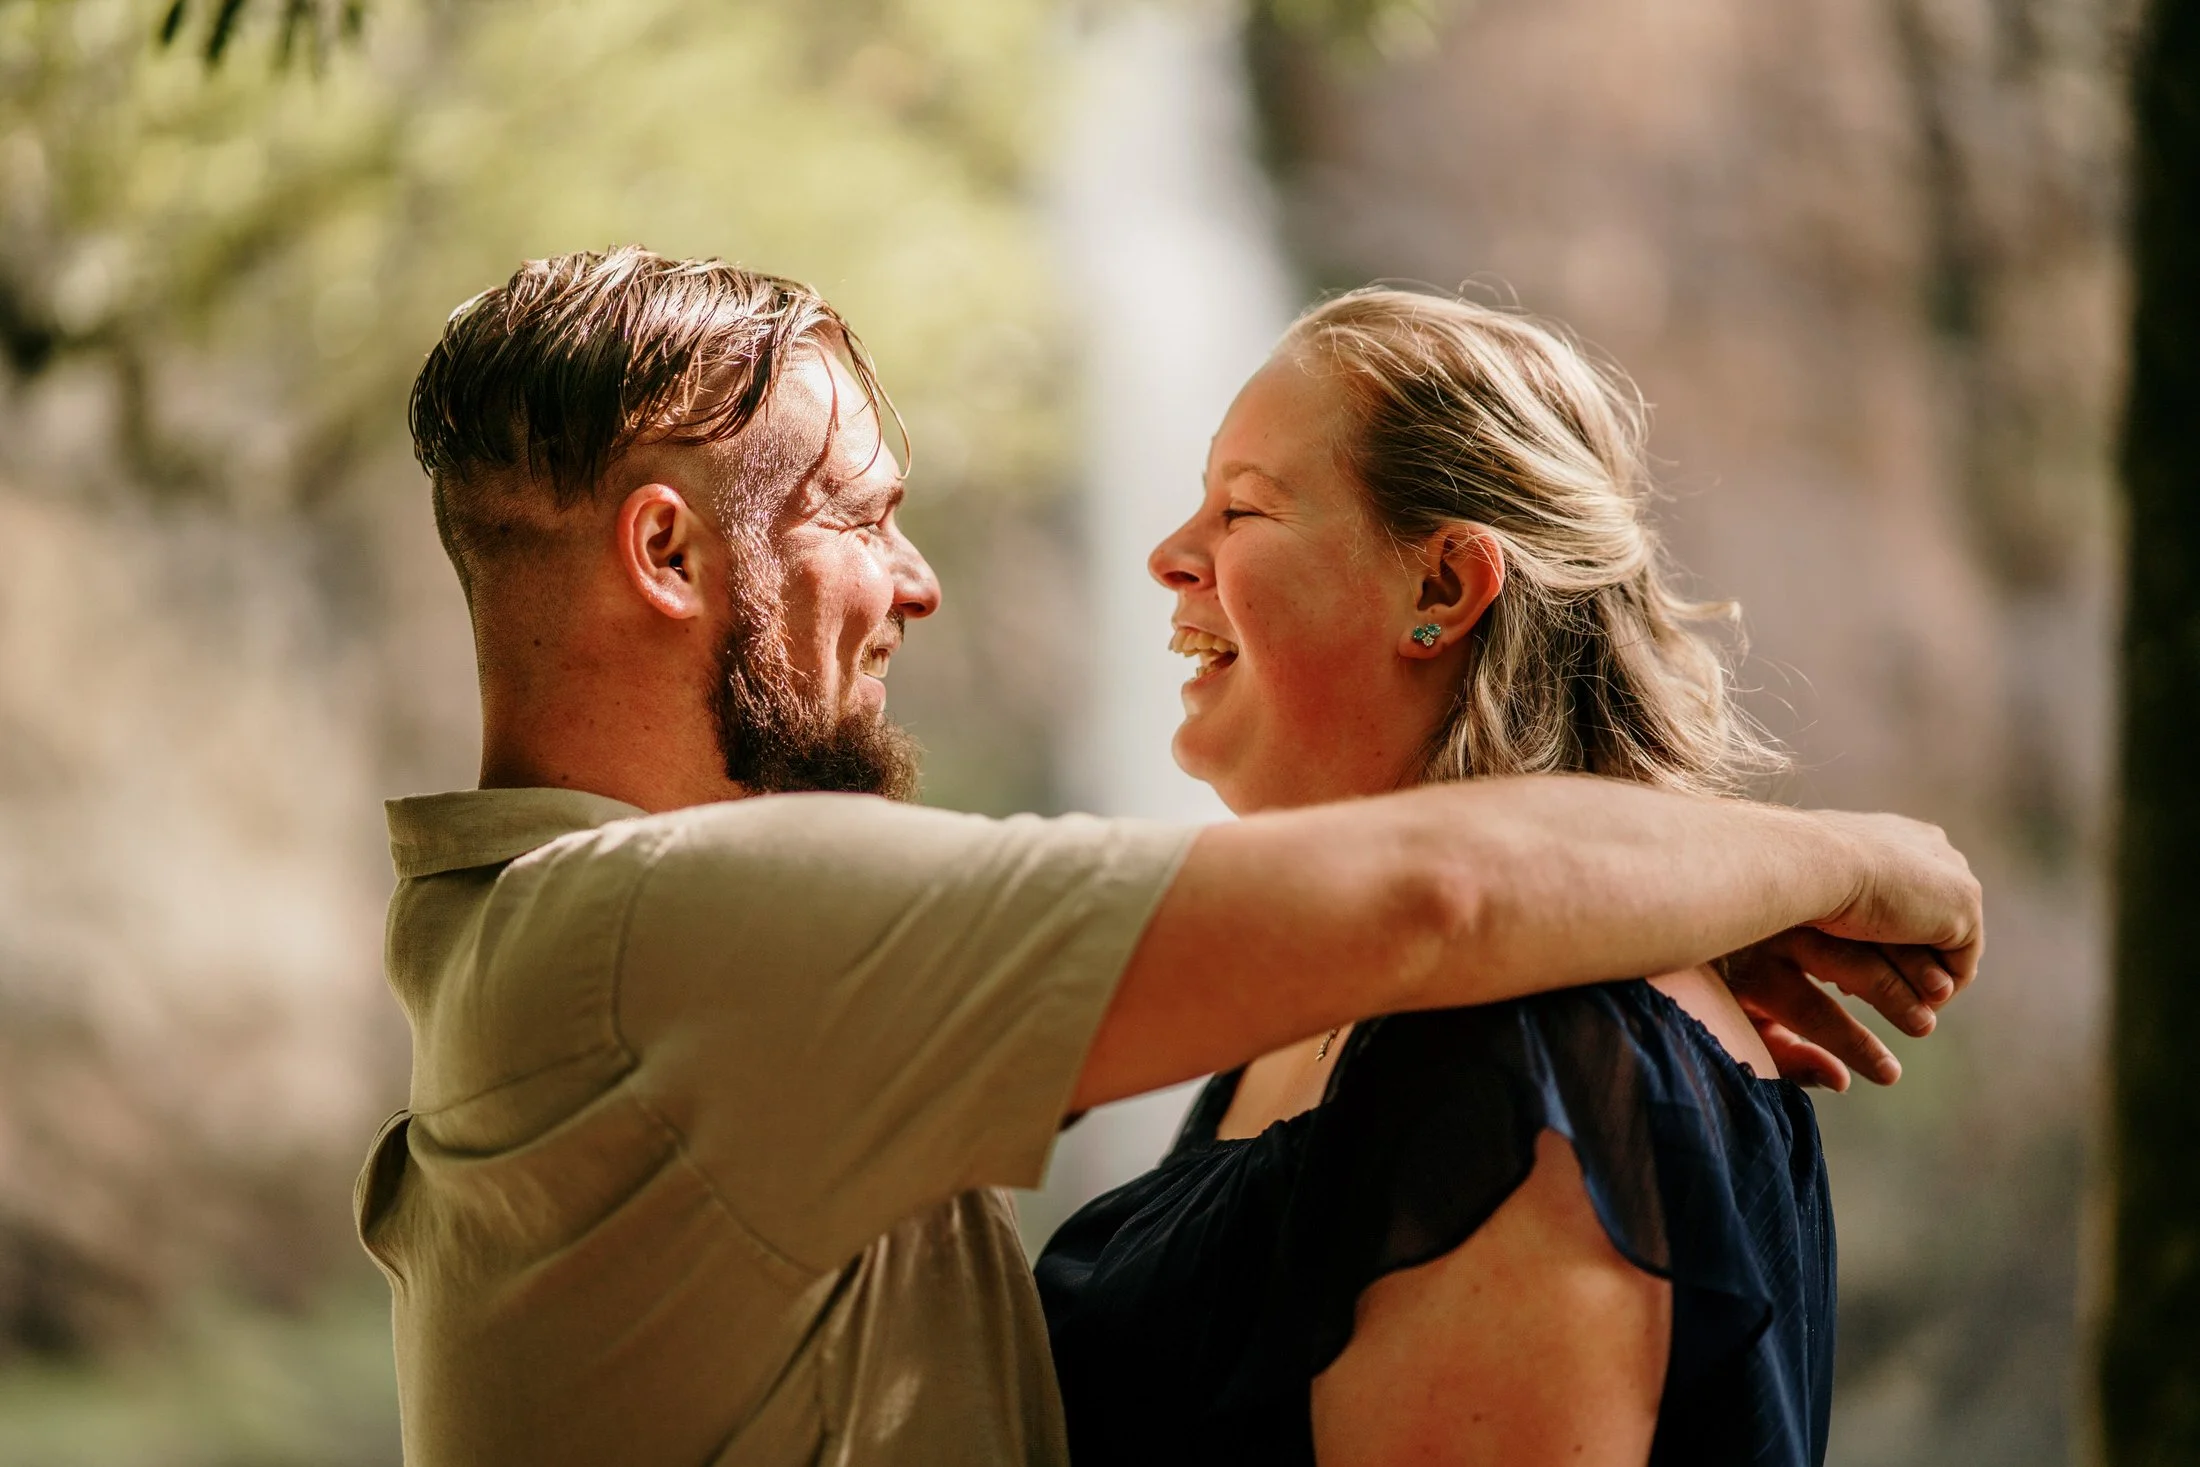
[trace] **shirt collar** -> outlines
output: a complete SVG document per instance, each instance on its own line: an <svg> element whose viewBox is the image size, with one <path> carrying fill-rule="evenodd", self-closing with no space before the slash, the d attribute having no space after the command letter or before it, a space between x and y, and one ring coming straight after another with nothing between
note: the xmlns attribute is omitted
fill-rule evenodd
<svg viewBox="0 0 2200 1467"><path fill-rule="evenodd" d="M589 792L552 788L470 790L393 799L385 802L394 865L399 878L413 878L461 869L503 864L564 835L647 813L636 807Z"/></svg>

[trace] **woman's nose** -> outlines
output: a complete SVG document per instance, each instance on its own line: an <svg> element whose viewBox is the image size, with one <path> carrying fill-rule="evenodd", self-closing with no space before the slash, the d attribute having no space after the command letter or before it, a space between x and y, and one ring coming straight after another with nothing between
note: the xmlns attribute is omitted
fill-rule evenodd
<svg viewBox="0 0 2200 1467"><path fill-rule="evenodd" d="M1173 592L1191 591L1211 581L1211 562L1193 534L1196 521L1188 521L1162 540L1149 555L1148 571L1160 585Z"/></svg>

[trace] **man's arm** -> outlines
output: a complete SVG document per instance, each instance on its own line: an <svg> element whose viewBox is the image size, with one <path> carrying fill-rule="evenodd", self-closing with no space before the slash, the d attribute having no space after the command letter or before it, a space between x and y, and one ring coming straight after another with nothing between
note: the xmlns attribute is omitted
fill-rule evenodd
<svg viewBox="0 0 2200 1467"><path fill-rule="evenodd" d="M1074 1111L1236 1065L1290 1041L1375 1014L1497 1001L1549 989L1691 967L1800 926L1870 948L1875 957L1852 959L1853 987L1912 1033L1931 1027L1931 1010L1974 976L1983 930L1978 884L1939 830L1897 817L1810 813L1577 776L1534 776L1430 786L1385 797L1264 815L1201 831L1133 954L1087 1056L1071 1105Z"/></svg>

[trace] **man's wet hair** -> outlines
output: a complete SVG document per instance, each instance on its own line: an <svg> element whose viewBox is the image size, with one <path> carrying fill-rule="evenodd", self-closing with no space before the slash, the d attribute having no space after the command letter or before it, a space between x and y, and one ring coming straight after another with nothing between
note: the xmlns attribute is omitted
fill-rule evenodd
<svg viewBox="0 0 2200 1467"><path fill-rule="evenodd" d="M733 439L762 413L792 351L806 342L840 354L875 408L885 403L867 352L833 307L807 285L714 260L674 260L634 246L527 261L504 285L481 293L455 310L414 383L409 414L416 456L431 477L438 534L469 594L486 560L545 536L555 519L593 496L607 471L629 449L652 443L699 445Z"/></svg>

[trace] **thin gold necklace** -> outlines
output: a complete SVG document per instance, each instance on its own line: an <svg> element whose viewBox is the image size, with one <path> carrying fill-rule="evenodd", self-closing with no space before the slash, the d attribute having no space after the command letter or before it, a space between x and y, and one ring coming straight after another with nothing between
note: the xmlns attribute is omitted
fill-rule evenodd
<svg viewBox="0 0 2200 1467"><path fill-rule="evenodd" d="M1325 1036L1318 1047L1314 1057L1316 1064L1323 1061L1332 1043L1336 1038L1341 1029L1341 1025L1331 1029Z"/></svg>

